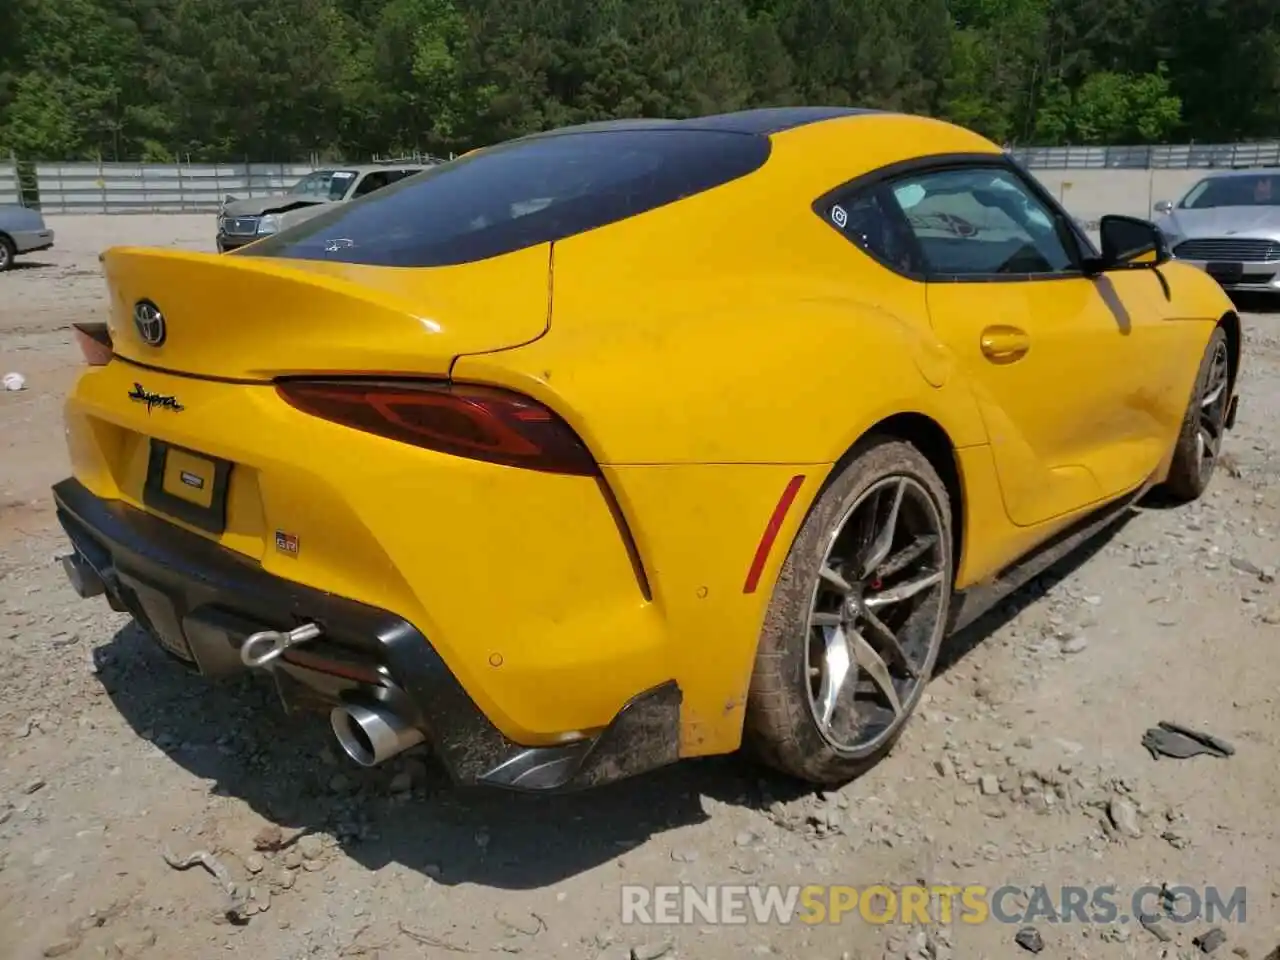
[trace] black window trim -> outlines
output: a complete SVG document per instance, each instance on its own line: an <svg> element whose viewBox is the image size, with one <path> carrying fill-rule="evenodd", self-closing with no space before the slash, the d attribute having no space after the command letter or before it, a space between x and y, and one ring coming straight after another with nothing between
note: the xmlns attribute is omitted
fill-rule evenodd
<svg viewBox="0 0 1280 960"><path fill-rule="evenodd" d="M908 176L959 170L993 169L1009 173L1034 197L1045 206L1054 219L1056 231L1072 262L1072 269L1058 272L1019 274L953 274L935 273L929 269L917 238L903 217L916 269L907 272L886 261L875 252L855 243L856 247L882 266L896 274L917 282L932 283L1008 283L1081 279L1087 277L1082 261L1092 252L1092 244L1065 210L1049 192L1005 153L948 153L911 158L886 165L853 178L824 193L814 201L811 208L817 216L849 242L854 243L829 217L831 206L856 193L883 188Z"/></svg>

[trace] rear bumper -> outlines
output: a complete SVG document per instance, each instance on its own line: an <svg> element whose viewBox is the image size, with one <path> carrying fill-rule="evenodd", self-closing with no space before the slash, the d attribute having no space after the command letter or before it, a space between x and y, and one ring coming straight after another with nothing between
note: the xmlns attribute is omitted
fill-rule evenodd
<svg viewBox="0 0 1280 960"><path fill-rule="evenodd" d="M575 790L621 779L674 762L679 756L682 691L671 681L633 697L599 735L558 746L525 747L507 740L481 711L419 629L392 613L278 577L230 550L127 505L97 497L74 478L53 487L59 519L90 582L76 584L84 597L104 591L114 608L131 612L164 647L209 677L223 676L243 670L237 648L250 633L265 629L287 630L307 621L322 625L321 639L283 655L272 672L288 709L377 701L394 703L407 721L422 730L456 782L537 791Z"/></svg>
<svg viewBox="0 0 1280 960"><path fill-rule="evenodd" d="M52 248L54 244L54 232L49 229L34 231L16 231L11 234L14 241L15 249L18 254L27 254L42 251Z"/></svg>

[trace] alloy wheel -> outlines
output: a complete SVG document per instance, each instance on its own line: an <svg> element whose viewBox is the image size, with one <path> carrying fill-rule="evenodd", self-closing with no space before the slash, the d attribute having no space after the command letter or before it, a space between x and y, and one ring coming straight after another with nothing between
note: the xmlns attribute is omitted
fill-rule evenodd
<svg viewBox="0 0 1280 960"><path fill-rule="evenodd" d="M1205 384L1199 400L1196 446L1197 460L1201 478L1207 478L1215 466L1224 433L1229 396L1229 381L1230 369L1226 342L1217 342L1211 358Z"/></svg>
<svg viewBox="0 0 1280 960"><path fill-rule="evenodd" d="M943 522L936 503L926 489L911 476L897 475L880 479L856 499L833 528L812 595L807 627L809 642L808 671L810 708L821 734L839 753L854 756L873 752L901 725L931 671L945 616L949 546L944 540Z"/></svg>

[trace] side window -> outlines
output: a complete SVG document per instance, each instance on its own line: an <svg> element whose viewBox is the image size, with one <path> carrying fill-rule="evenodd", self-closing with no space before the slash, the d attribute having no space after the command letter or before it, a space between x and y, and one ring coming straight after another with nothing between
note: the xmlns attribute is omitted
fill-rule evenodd
<svg viewBox="0 0 1280 960"><path fill-rule="evenodd" d="M1075 273L1077 263L1059 235L1055 215L1010 171L996 168L963 168L909 176L892 183L891 193L915 237L929 274L942 277L1055 275Z"/></svg>
<svg viewBox="0 0 1280 960"><path fill-rule="evenodd" d="M918 271L912 240L903 223L900 214L892 206L893 201L886 197L883 188L876 187L851 193L830 205L826 213L828 220L854 244L888 267L902 273L912 274Z"/></svg>
<svg viewBox="0 0 1280 960"><path fill-rule="evenodd" d="M375 171L367 174L356 188L352 195L352 199L366 195L387 185L391 182L387 172L383 171Z"/></svg>
<svg viewBox="0 0 1280 960"><path fill-rule="evenodd" d="M351 189L357 175L356 171L345 170L333 172L330 178L325 192L330 200L342 200Z"/></svg>

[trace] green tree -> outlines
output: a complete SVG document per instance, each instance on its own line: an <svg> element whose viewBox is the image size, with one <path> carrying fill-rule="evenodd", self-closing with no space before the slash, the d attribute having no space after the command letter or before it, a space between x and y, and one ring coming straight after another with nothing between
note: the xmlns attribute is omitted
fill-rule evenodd
<svg viewBox="0 0 1280 960"><path fill-rule="evenodd" d="M1280 135L1280 5L1273 0L251 0L0 0L0 152L47 159L303 159L313 154L354 158L415 150L456 151L559 125L628 116L685 117L752 106L797 103L869 106L943 116L1001 141L1116 143L1174 139L1222 140Z"/></svg>

